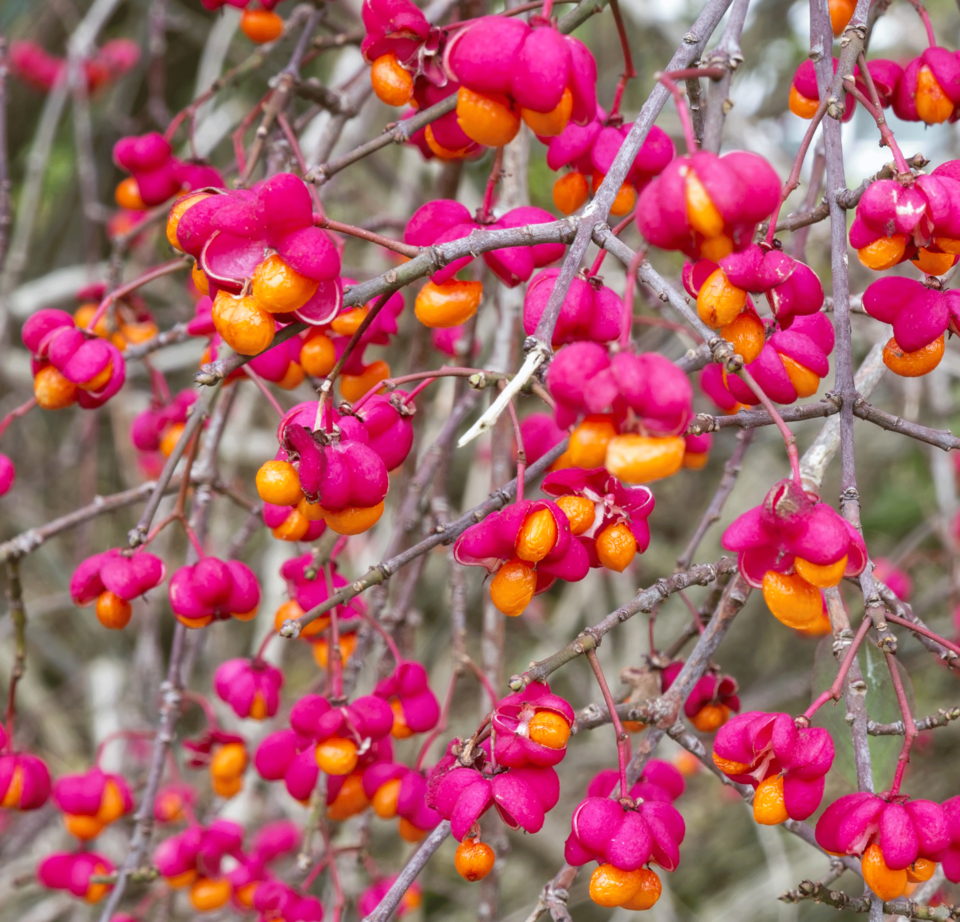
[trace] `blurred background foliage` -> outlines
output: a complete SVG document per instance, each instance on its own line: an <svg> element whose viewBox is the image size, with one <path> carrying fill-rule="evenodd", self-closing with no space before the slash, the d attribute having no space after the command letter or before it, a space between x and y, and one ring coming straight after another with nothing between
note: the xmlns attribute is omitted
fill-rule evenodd
<svg viewBox="0 0 960 922"><path fill-rule="evenodd" d="M135 603L134 622L122 633L105 632L89 610L75 610L66 591L70 574L83 556L124 543L139 506L95 520L44 545L21 566L28 616L28 672L21 685L18 745L43 753L55 775L88 768L97 742L116 729L152 725L172 624L164 590ZM135 71L91 100L97 196L105 211L83 220L74 127L67 109L55 132L24 268L2 293L11 326L3 349L0 411L7 412L30 392L29 362L17 336L23 319L44 305L74 309L76 289L103 278L109 249L102 222L121 174L110 160L116 139L156 128L147 106L147 53ZM827 872L827 859L781 829L757 826L740 800L704 771L692 777L679 804L688 827L679 872L664 876L664 897L649 914L650 920L809 920L835 917L834 909L776 902L779 893ZM858 422L857 453L866 540L873 556L890 556L911 572L916 610L936 629L951 636L958 563L948 527L957 506L952 463L928 448ZM0 540L144 480L129 442L129 422L148 402L146 375L133 363L123 395L97 413L35 413L11 426L0 446L18 465L18 486L0 505ZM546 655L660 576L668 574L712 496L736 437L730 429L717 434L708 467L656 484L651 549L624 574L593 571L583 583L557 587L508 624L503 677ZM790 79L808 52L805 2L754 0L743 39L744 62L734 78L724 149L747 148L766 156L785 177L806 126L785 110ZM801 638L775 621L754 595L715 658L740 683L744 709L801 710L835 675L829 640ZM196 0L124 0L100 38L133 37L146 53L150 10L165 9L167 28L163 64L166 106L176 113L222 71L246 59L253 48L238 31L235 11L207 14ZM520 922L561 862L571 809L595 771L615 765L612 731L606 726L574 740L560 771L564 796L539 836L509 836L498 918ZM441 169L411 149L390 148L335 177L323 190L330 216L359 223L376 219L395 235L418 204L436 195ZM34 815L0 817L0 921L34 922L92 918L95 910L40 891L27 881L38 858L68 842L49 805ZM208 692L211 672L222 659L255 651L285 594L278 566L295 552L260 529L243 555L262 579L265 600L256 622L214 624L199 647L191 688ZM701 5L699 0L621 0L640 77L628 87L623 111L634 115ZM410 607L396 612L403 644L427 663L438 695L449 682L449 559L442 548L428 557ZM252 495L255 469L276 450L273 414L251 385L240 385L220 457L223 480ZM229 176L230 135L290 56L287 40L255 70L205 108L197 131L198 148ZM924 380L885 379L872 400L890 412L954 428L960 356L951 345L942 366ZM0 30L8 40L29 39L60 56L88 0L3 0ZM701 562L718 559L721 528L788 472L781 442L770 428L759 432L719 526L711 530L696 556ZM940 799L960 793L958 728L923 735L905 785L910 793ZM9 155L16 217L46 97L8 79ZM918 716L960 704L957 682L906 635L900 644ZM448 843L423 877L427 919L475 919L477 894L455 875ZM908 59L924 48L923 27L908 3L897 0L872 35L871 55ZM490 490L489 444L482 441L452 457L450 503L466 509ZM248 772L245 791L223 813L248 823L285 814L303 820L304 809ZM875 129L861 107L844 131L848 183L853 185L885 163ZM620 669L641 664L648 651L646 616L637 616L605 640L599 656L616 689ZM621 66L618 38L609 14L593 18L579 31L600 62L600 101L609 103ZM956 125L926 130L889 117L906 156L921 151L935 163L958 156ZM162 279L142 292L163 330L193 316L194 303L180 277ZM395 372L442 361L407 309L387 358ZM317 668L305 644L274 642L268 656L287 672L287 701L317 680ZM304 71L328 85L367 79L355 45L320 55ZM188 341L155 356L173 391L190 386L204 344ZM852 789L843 709L826 709L822 718L835 732L839 753L824 802ZM576 661L556 675L555 689L580 707L600 697L584 661ZM372 99L346 128L334 154L376 134L394 115ZM457 691L450 733L470 734L486 706L472 680L464 679ZM452 388L442 383L420 404L418 445L427 445L451 406ZM370 537L351 540L342 571L355 576L381 557L390 531L384 525ZM221 498L211 519L209 547L223 552L244 521L244 512ZM869 715L878 722L896 719L890 688L864 658ZM373 853L386 872L399 866L409 849L387 824L375 821ZM553 210L544 148L532 139L528 182L531 202ZM150 233L131 252L124 279L170 256L163 234ZM681 600L673 596L657 613L656 640L665 649L690 618ZM350 243L343 274L364 279L388 268L380 252ZM928 5L942 45L956 48L960 18L953 0L934 0ZM492 161L489 154L465 167L457 196L470 207L478 205ZM103 762L143 785L145 753L117 744ZM320 142L328 117L299 102L297 113L308 158ZM477 656L484 591L479 573L470 571L469 649ZM569 898L575 920L626 919L590 904L583 874ZM829 292L828 227L813 227L807 253ZM324 29L331 32L357 30L359 3L341 0L331 5ZM889 783L898 746L896 738L873 741L877 789ZM654 329L642 343L677 358L693 341ZM881 334L878 324L858 314L854 318L855 352L860 359ZM13 656L9 619L0 622L0 682L7 683ZM481 364L488 357L497 321L492 304L480 312ZM116 860L122 857L129 827L120 822L97 845ZM184 542L168 531L156 542L171 570L184 558ZM344 860L345 886L354 894L366 885L361 869ZM678 119L669 105L658 121L682 145ZM802 450L817 435L820 421L795 425ZM675 280L681 265L672 253L652 257ZM195 708L179 724L187 737L203 729ZM623 270L606 261L606 282L623 291ZM641 312L654 315L661 306L650 292L640 292ZM312 396L305 385L281 399L285 406ZM863 291L869 274L854 264L853 291ZM823 497L834 504L838 477L829 472ZM853 617L862 613L853 590L844 587ZM341 841L355 841L357 821L349 822ZM366 669L359 690L370 689L375 669ZM266 731L244 726L252 745ZM399 744L399 754L413 758L415 743ZM849 874L839 883L857 894L858 884ZM678 753L668 742L657 756L670 759ZM410 467L393 482L395 501ZM225 728L238 723L218 705Z"/></svg>

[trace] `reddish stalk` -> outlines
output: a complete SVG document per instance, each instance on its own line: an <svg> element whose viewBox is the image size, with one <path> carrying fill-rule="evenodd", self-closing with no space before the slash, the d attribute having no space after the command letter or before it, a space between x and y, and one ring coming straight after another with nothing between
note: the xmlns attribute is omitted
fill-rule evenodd
<svg viewBox="0 0 960 922"><path fill-rule="evenodd" d="M278 635L276 629L271 629L267 634L261 643L253 659L253 663L255 666L262 663L265 652L270 642Z"/></svg>
<svg viewBox="0 0 960 922"><path fill-rule="evenodd" d="M260 375L256 373L249 363L245 367L245 373L250 380L254 383L281 419L285 416L285 412Z"/></svg>
<svg viewBox="0 0 960 922"><path fill-rule="evenodd" d="M597 275L601 267L608 252L606 249L601 249L590 268L587 272L585 278L589 279ZM632 223L635 217L636 211L634 208L630 213L619 222L610 232L615 236L617 236Z"/></svg>
<svg viewBox="0 0 960 922"><path fill-rule="evenodd" d="M374 396L381 388L393 389L405 383L427 380L429 382L441 377L451 376L460 377L470 377L476 374L484 374L483 369L449 366L441 366L440 369L425 372L421 372L385 379L372 387L357 400L353 405L354 412L358 411L370 397Z"/></svg>
<svg viewBox="0 0 960 922"><path fill-rule="evenodd" d="M480 217L480 222L483 223L487 221L490 215L493 203L493 196L496 185L502 176L503 147L497 147L493 164L487 182L484 195ZM552 0L545 0L545 10L547 4L552 2ZM549 18L549 13L544 13L545 18Z"/></svg>
<svg viewBox="0 0 960 922"><path fill-rule="evenodd" d="M336 852L332 846L325 820L320 827L326 854L330 856L327 863L329 869L330 881L334 891L334 904L332 910L331 922L340 922L346 900L335 858Z"/></svg>
<svg viewBox="0 0 960 922"><path fill-rule="evenodd" d="M830 688L822 693L807 709L802 716L808 720L815 714L818 709L832 699L835 703L841 699L848 674L855 660L860 647L872 623L870 617L864 617L857 632L840 665L837 676Z"/></svg>
<svg viewBox="0 0 960 922"><path fill-rule="evenodd" d="M744 367L737 373L750 388L774 421L783 438L790 463L793 477L797 485L802 483L799 464L799 458L795 437L770 399L759 386L748 370Z"/></svg>
<svg viewBox="0 0 960 922"><path fill-rule="evenodd" d="M800 174L807 152L815 134L827 110L828 100L824 99L820 103L803 138L793 164L789 177L784 185L776 208L770 219L766 240L767 244L772 246L780 212L789 195L800 185Z"/></svg>
<svg viewBox="0 0 960 922"><path fill-rule="evenodd" d="M926 628L887 612L884 616L887 621L900 625L914 632L934 641L947 649L960 656L960 646L949 641L932 631Z"/></svg>
<svg viewBox="0 0 960 922"><path fill-rule="evenodd" d="M617 85L613 103L607 120L608 124L619 115L621 102L627 83L637 75L633 62L625 27L619 7L618 0L610 0L610 7L616 26L621 45L624 64L624 69Z"/></svg>
<svg viewBox="0 0 960 922"><path fill-rule="evenodd" d="M636 284L638 272L647 252L643 249L639 249L631 259L627 268L626 279L626 285L624 294L619 343L620 350L629 349L632 329L634 288Z"/></svg>
<svg viewBox="0 0 960 922"><path fill-rule="evenodd" d="M212 730L219 730L219 723L216 714L209 700L201 694L184 689L181 700L185 703L191 703L199 707L204 713L208 728Z"/></svg>
<svg viewBox="0 0 960 922"><path fill-rule="evenodd" d="M410 258L418 256L421 251L419 247L408 245L404 243L371 231L348 224L330 219L320 214L314 214L313 221L315 226L335 232L344 234L376 244Z"/></svg>
<svg viewBox="0 0 960 922"><path fill-rule="evenodd" d="M620 798L627 798L629 789L626 772L627 769L629 738L624 729L616 709L616 704L608 686L594 648L586 651L586 656L599 685L616 733L618 763L620 780L619 794Z"/></svg>
<svg viewBox="0 0 960 922"><path fill-rule="evenodd" d="M122 739L154 739L157 733L153 730L119 730L110 733L100 742L96 749L94 761L94 767L99 767L103 752L108 744L114 741Z"/></svg>
<svg viewBox="0 0 960 922"><path fill-rule="evenodd" d="M376 631L384 641L394 659L396 664L403 662L403 657L398 648L394 639L390 634L378 621L367 614L360 612L359 618Z"/></svg>
<svg viewBox="0 0 960 922"><path fill-rule="evenodd" d="M426 379L418 385L404 398L403 403L407 405L411 404L419 394L434 382L437 378L431 377Z"/></svg>
<svg viewBox="0 0 960 922"><path fill-rule="evenodd" d="M330 645L328 661L331 696L334 701L340 701L343 697L342 653L340 647L340 637L338 617L335 607L329 611L330 623ZM329 596L332 584L332 568L324 567L322 571L325 585Z"/></svg>
<svg viewBox="0 0 960 922"><path fill-rule="evenodd" d="M4 433L14 419L22 417L37 405L36 397L31 399L8 413L0 422L0 437Z"/></svg>
<svg viewBox="0 0 960 922"><path fill-rule="evenodd" d="M680 591L678 594L687 607L691 614L693 619L693 625L699 634L703 634L705 629L699 612L683 591Z"/></svg>
<svg viewBox="0 0 960 922"><path fill-rule="evenodd" d="M508 402L507 407L514 433L514 437L516 444L517 493L516 500L519 503L523 501L523 494L526 465L526 457L521 429L514 404L512 400ZM505 385L501 381L501 389Z"/></svg>
<svg viewBox="0 0 960 922"><path fill-rule="evenodd" d="M916 725L910 710L902 680L900 676L895 655L884 650L885 658L902 716L904 725L904 742L898 757L898 762L892 786L889 793L892 798L898 795L906 767L909 761L911 748L918 733Z"/></svg>
<svg viewBox="0 0 960 922"><path fill-rule="evenodd" d="M154 268L146 272L138 278L106 295L84 329L91 332L113 302L156 279L188 267L192 261L189 257L182 256Z"/></svg>
<svg viewBox="0 0 960 922"><path fill-rule="evenodd" d="M854 78L850 75L843 80L846 91L855 97L868 112L877 124L881 137L881 143L891 149L899 173L911 173L910 168L895 139L892 131L886 121L881 109L875 107L871 101L856 87Z"/></svg>
<svg viewBox="0 0 960 922"><path fill-rule="evenodd" d="M924 25L927 34L928 42L930 47L936 47L937 43L931 21L928 13L924 6L917 0L907 0L914 8L920 17Z"/></svg>
<svg viewBox="0 0 960 922"><path fill-rule="evenodd" d="M459 673L456 668L452 674L448 687L437 726L427 737L421 747L415 765L415 770L420 772L423 762L433 743L441 733L445 732L448 723L449 715L457 682L459 677Z"/></svg>
<svg viewBox="0 0 960 922"><path fill-rule="evenodd" d="M495 708L499 702L499 698L488 677L473 660L468 658L465 663L471 670L484 688L491 701L492 708Z"/></svg>
<svg viewBox="0 0 960 922"><path fill-rule="evenodd" d="M668 90L673 97L681 123L688 155L692 155L699 150L689 111L683 94L670 75L666 73L660 73L657 78Z"/></svg>

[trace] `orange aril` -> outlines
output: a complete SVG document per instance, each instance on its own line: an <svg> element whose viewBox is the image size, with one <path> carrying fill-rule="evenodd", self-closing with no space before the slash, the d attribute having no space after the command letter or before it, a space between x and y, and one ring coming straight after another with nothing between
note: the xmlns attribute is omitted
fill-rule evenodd
<svg viewBox="0 0 960 922"><path fill-rule="evenodd" d="M470 149L469 145L457 150L448 149L444 147L437 142L432 129L432 125L427 125L424 130L424 138L428 147L438 159L449 161L463 159Z"/></svg>
<svg viewBox="0 0 960 922"><path fill-rule="evenodd" d="M8 809L19 809L23 788L23 771L21 765L15 765L13 773L3 798L0 802L0 807Z"/></svg>
<svg viewBox="0 0 960 922"><path fill-rule="evenodd" d="M261 881L252 881L252 882L242 885L235 889L234 895L236 900L243 906L249 909L253 909L256 890ZM330 816L330 808L328 808L328 816Z"/></svg>
<svg viewBox="0 0 960 922"><path fill-rule="evenodd" d="M240 775L223 778L216 776L212 777L212 788L215 794L224 799L229 799L237 795L243 789L243 776Z"/></svg>
<svg viewBox="0 0 960 922"><path fill-rule="evenodd" d="M381 101L390 106L402 106L407 104L413 96L414 84L414 79L412 74L400 65L396 55L392 53L387 53L377 58L371 66L371 82L374 92Z"/></svg>
<svg viewBox="0 0 960 922"><path fill-rule="evenodd" d="M763 323L753 311L742 311L739 315L720 329L721 336L733 345L736 351L744 360L747 365L758 357L765 343L765 328Z"/></svg>
<svg viewBox="0 0 960 922"><path fill-rule="evenodd" d="M348 402L355 402L371 390L375 390L380 383L390 377L390 367L384 360L376 360L366 367L360 375L341 375L339 381L341 394Z"/></svg>
<svg viewBox="0 0 960 922"><path fill-rule="evenodd" d="M946 253L954 255L960 254L960 240L944 237L934 237L933 244Z"/></svg>
<svg viewBox="0 0 960 922"><path fill-rule="evenodd" d="M159 450L165 457L169 457L172 453L179 441L186 425L182 423L172 423L164 432L160 441Z"/></svg>
<svg viewBox="0 0 960 922"><path fill-rule="evenodd" d="M446 328L458 326L473 316L481 302L483 291L482 281L463 281L454 279L441 284L429 281L421 289L415 300L415 316L426 326L432 328Z"/></svg>
<svg viewBox="0 0 960 922"><path fill-rule="evenodd" d="M100 807L97 813L97 818L104 823L111 823L123 816L125 811L124 799L119 789L114 781L108 780L105 785Z"/></svg>
<svg viewBox="0 0 960 922"><path fill-rule="evenodd" d="M528 564L518 559L514 559L503 564L492 579L490 585L491 601L500 612L511 617L519 616L533 598L537 581L536 573Z"/></svg>
<svg viewBox="0 0 960 922"><path fill-rule="evenodd" d="M635 188L630 183L624 183L620 188L610 208L610 214L618 217L626 215L630 213L636 205L637 195Z"/></svg>
<svg viewBox="0 0 960 922"><path fill-rule="evenodd" d="M393 779L380 786L372 798L372 804L376 814L383 819L393 819L396 815L401 783L401 779Z"/></svg>
<svg viewBox="0 0 960 922"><path fill-rule="evenodd" d="M493 147L501 147L512 141L519 131L521 119L511 102L506 96L499 94L488 96L474 92L461 85L459 89L456 110L458 124L467 136L477 143Z"/></svg>
<svg viewBox="0 0 960 922"><path fill-rule="evenodd" d="M145 211L147 207L140 194L139 187L135 178L131 176L121 181L116 188L115 193L115 200L118 206L124 209L132 211Z"/></svg>
<svg viewBox="0 0 960 922"><path fill-rule="evenodd" d="M213 620L213 615L202 616L197 618L188 618L182 615L175 613L175 618L187 627L191 629L198 629L209 625Z"/></svg>
<svg viewBox="0 0 960 922"><path fill-rule="evenodd" d="M124 628L131 619L132 611L130 603L109 591L105 591L97 597L95 609L96 615L100 623L106 628L118 630Z"/></svg>
<svg viewBox="0 0 960 922"><path fill-rule="evenodd" d="M122 352L130 344L136 345L147 341L157 335L159 331L157 326L152 320L134 323L121 323L118 331L111 336L111 342Z"/></svg>
<svg viewBox="0 0 960 922"><path fill-rule="evenodd" d="M946 121L952 116L954 109L953 102L944 91L927 65L922 65L918 73L915 100L917 113L921 120L927 124L939 124Z"/></svg>
<svg viewBox="0 0 960 922"><path fill-rule="evenodd" d="M88 886L83 898L87 903L94 904L101 900L111 888L112 885L105 883L94 883L90 882ZM101 863L98 863L94 866L92 875L106 875L108 871L107 867Z"/></svg>
<svg viewBox="0 0 960 922"><path fill-rule="evenodd" d="M697 452L685 451L682 465L685 469L700 470L704 468L709 460L709 456L708 452Z"/></svg>
<svg viewBox="0 0 960 922"><path fill-rule="evenodd" d="M164 878L164 882L172 889L181 889L193 883L197 878L197 870L191 869L180 874Z"/></svg>
<svg viewBox="0 0 960 922"><path fill-rule="evenodd" d="M292 361L288 367L282 379L275 383L281 388L287 390L292 390L299 386L304 380L306 376L302 366Z"/></svg>
<svg viewBox="0 0 960 922"><path fill-rule="evenodd" d="M901 896L906 889L908 881L907 870L892 870L886 865L880 846L874 843L865 850L861 860L861 864L864 880L876 896L885 901L894 900Z"/></svg>
<svg viewBox="0 0 960 922"><path fill-rule="evenodd" d="M538 710L528 723L529 740L551 749L559 750L565 747L571 734L571 728L569 722L559 713L547 710Z"/></svg>
<svg viewBox="0 0 960 922"><path fill-rule="evenodd" d="M563 215L570 215L582 207L589 197L589 186L586 178L581 172L573 171L565 174L557 179L553 186L552 195L555 206Z"/></svg>
<svg viewBox="0 0 960 922"><path fill-rule="evenodd" d="M216 778L228 779L238 777L245 771L248 761L246 750L242 743L233 742L225 744L219 747L212 757L210 763L210 774Z"/></svg>
<svg viewBox="0 0 960 922"><path fill-rule="evenodd" d="M591 877L589 887L589 895L594 902L602 907L611 908L619 906L634 898L640 890L643 883L643 873L642 869L627 871L618 868L611 864L603 864L596 868Z"/></svg>
<svg viewBox="0 0 960 922"><path fill-rule="evenodd" d="M403 739L411 737L414 733L408 725L403 711L402 704L398 699L395 698L390 701L390 706L394 716L394 721L391 730L391 734L394 738Z"/></svg>
<svg viewBox="0 0 960 922"><path fill-rule="evenodd" d="M183 196L175 202L171 207L166 225L166 237L171 246L178 251L183 252L177 237L177 228L184 213L195 204L209 197L209 193L201 192ZM197 267L195 263L193 272Z"/></svg>
<svg viewBox="0 0 960 922"><path fill-rule="evenodd" d="M737 319L746 304L747 296L746 291L735 286L729 281L722 269L718 268L708 277L699 290L697 298L697 307L699 318L713 328L725 327Z"/></svg>
<svg viewBox="0 0 960 922"><path fill-rule="evenodd" d="M410 843L417 843L421 841L426 837L427 831L418 827L406 818L401 817L398 824L398 833L403 840Z"/></svg>
<svg viewBox="0 0 960 922"><path fill-rule="evenodd" d="M299 541L305 536L310 526L309 520L302 515L298 510L294 507L283 522L271 530L272 535L279 540L290 541Z"/></svg>
<svg viewBox="0 0 960 922"><path fill-rule="evenodd" d="M297 471L290 462L282 460L271 460L264 463L259 469L256 476L256 487L258 494L263 501L274 505L285 506L296 506L304 497Z"/></svg>
<svg viewBox="0 0 960 922"><path fill-rule="evenodd" d="M734 249L733 239L729 236L725 234L720 235L704 239L700 246L700 255L704 258L715 262L719 261L732 253Z"/></svg>
<svg viewBox="0 0 960 922"><path fill-rule="evenodd" d="M314 659L317 665L322 669L327 669L329 661L329 646L325 640L322 639L312 644ZM357 643L357 635L352 633L351 634L341 635L339 643L342 663L348 662L355 650Z"/></svg>
<svg viewBox="0 0 960 922"><path fill-rule="evenodd" d="M806 581L798 574L782 574L772 570L765 573L762 583L762 589L765 602L773 615L786 626L802 630L817 622L822 614L822 599L820 590Z"/></svg>
<svg viewBox="0 0 960 922"><path fill-rule="evenodd" d="M214 910L226 904L232 894L232 887L228 877L214 879L201 877L191 887L189 897L191 904L197 911L204 912Z"/></svg>
<svg viewBox="0 0 960 922"><path fill-rule="evenodd" d="M891 268L901 261L905 252L907 240L906 236L901 234L895 234L888 237L882 237L870 244L858 250L858 257L863 265L874 270L883 270Z"/></svg>
<svg viewBox="0 0 960 922"><path fill-rule="evenodd" d="M548 556L556 545L558 537L557 525L552 513L549 509L541 509L528 515L520 528L515 544L516 554L520 559L529 563L536 563Z"/></svg>
<svg viewBox="0 0 960 922"><path fill-rule="evenodd" d="M95 392L106 386L112 375L112 362L108 362L107 366L103 369L93 378L76 386L82 389L91 392Z"/></svg>
<svg viewBox="0 0 960 922"><path fill-rule="evenodd" d="M609 441L618 434L611 417L603 415L596 416L588 416L571 432L566 453L570 466L586 469L591 469L604 466Z"/></svg>
<svg viewBox="0 0 960 922"><path fill-rule="evenodd" d="M846 554L840 559L832 564L816 565L800 558L795 558L795 568L798 574L807 582L819 588L830 588L836 586L842 580L848 559Z"/></svg>
<svg viewBox="0 0 960 922"><path fill-rule="evenodd" d="M271 313L264 309L258 300L251 296L237 297L222 290L217 294L212 307L212 320L217 331L230 348L242 355L255 355L265 350L272 343L276 329L276 323Z"/></svg>
<svg viewBox="0 0 960 922"><path fill-rule="evenodd" d="M783 363L788 376L800 398L810 397L817 392L821 380L814 372L787 356L782 354L778 353Z"/></svg>
<svg viewBox="0 0 960 922"><path fill-rule="evenodd" d="M569 494L557 498L556 504L566 515L573 535L580 535L586 532L594 524L596 508L594 502L583 496Z"/></svg>
<svg viewBox="0 0 960 922"><path fill-rule="evenodd" d="M714 752L712 756L712 760L717 768L726 774L733 776L745 774L751 770L751 764L738 762L721 757Z"/></svg>
<svg viewBox="0 0 960 922"><path fill-rule="evenodd" d="M243 622L251 620L255 618L259 610L259 604L258 604L246 612L235 612L231 613L232 617L236 620Z"/></svg>
<svg viewBox="0 0 960 922"><path fill-rule="evenodd" d="M98 309L98 303L87 303L82 305L74 312L74 321L77 328L80 329L87 327ZM105 337L108 333L105 314L94 327L94 331L98 336Z"/></svg>
<svg viewBox="0 0 960 922"><path fill-rule="evenodd" d="M721 704L706 704L690 721L698 731L705 733L714 732L729 720L731 712L728 706Z"/></svg>
<svg viewBox="0 0 960 922"><path fill-rule="evenodd" d="M267 703L258 689L255 693L250 706L248 717L254 720L264 720L268 715L268 710Z"/></svg>
<svg viewBox="0 0 960 922"><path fill-rule="evenodd" d="M670 476L680 469L685 451L685 441L681 436L653 437L634 434L616 436L609 441L604 465L608 472L629 483L640 484Z"/></svg>
<svg viewBox="0 0 960 922"><path fill-rule="evenodd" d="M933 276L941 276L953 267L955 254L949 253L939 253L931 251L925 248L920 248L917 257L911 260L912 264L926 274Z"/></svg>
<svg viewBox="0 0 960 922"><path fill-rule="evenodd" d="M349 775L357 765L358 757L356 745L350 740L339 737L332 737L317 744L315 751L315 756L318 767L329 775Z"/></svg>
<svg viewBox="0 0 960 922"><path fill-rule="evenodd" d="M598 558L602 566L617 572L622 572L634 558L637 552L637 541L628 526L622 523L608 525L597 536L595 545Z"/></svg>
<svg viewBox="0 0 960 922"><path fill-rule="evenodd" d="M92 839L99 835L105 824L95 816L64 814L63 818L64 826L68 832L84 842Z"/></svg>
<svg viewBox="0 0 960 922"><path fill-rule="evenodd" d="M924 375L936 368L942 359L945 351L945 337L943 333L937 339L920 349L913 352L905 352L896 342L895 337L889 340L883 350L883 360L885 365L896 374L905 377L916 377Z"/></svg>
<svg viewBox="0 0 960 922"><path fill-rule="evenodd" d="M274 628L278 633L286 620L295 620L304 614L304 610L295 599L290 599L279 606L275 613L274 620ZM299 636L307 638L318 635L329 623L328 616L323 616L302 627Z"/></svg>
<svg viewBox="0 0 960 922"><path fill-rule="evenodd" d="M38 371L34 380L34 394L38 404L42 409L55 410L65 408L76 402L78 387L68 380L52 365L47 365Z"/></svg>
<svg viewBox="0 0 960 922"><path fill-rule="evenodd" d="M324 519L324 509L317 503L310 503L304 496L297 504L297 511L309 521L320 521Z"/></svg>
<svg viewBox="0 0 960 922"><path fill-rule="evenodd" d="M918 858L915 862L906 869L907 879L912 883L920 883L929 880L933 875L936 870L937 862L922 858Z"/></svg>
<svg viewBox="0 0 960 922"><path fill-rule="evenodd" d="M622 721L623 728L629 733L638 733L643 731L647 725L640 721L635 721L626 720Z"/></svg>
<svg viewBox="0 0 960 922"><path fill-rule="evenodd" d="M458 873L465 879L472 882L482 879L489 874L495 864L495 855L491 847L476 839L464 838L457 848L455 855L455 866Z"/></svg>
<svg viewBox="0 0 960 922"><path fill-rule="evenodd" d="M240 28L247 38L256 44L264 44L275 41L283 34L284 24L283 19L273 11L261 9L248 9L243 12L240 22Z"/></svg>
<svg viewBox="0 0 960 922"><path fill-rule="evenodd" d="M724 226L724 219L710 198L707 191L694 172L688 169L685 179L685 193L687 222L693 230L708 238L718 237L722 233Z"/></svg>
<svg viewBox="0 0 960 922"><path fill-rule="evenodd" d="M620 904L621 908L633 911L643 911L652 908L660 897L662 890L661 882L658 876L654 871L647 869L641 869L642 878L639 888L634 896Z"/></svg>
<svg viewBox="0 0 960 922"><path fill-rule="evenodd" d="M317 377L326 377L333 368L336 362L336 355L334 345L330 338L320 331L313 331L306 338L301 349L300 363L306 374Z"/></svg>
<svg viewBox="0 0 960 922"><path fill-rule="evenodd" d="M753 806L754 819L758 823L764 825L778 825L789 818L784 801L783 778L780 774L768 778L759 784L754 795Z"/></svg>
<svg viewBox="0 0 960 922"><path fill-rule="evenodd" d="M336 821L342 821L363 812L370 804L370 800L366 796L363 788L361 775L351 774L344 781L335 799L327 808L327 817Z"/></svg>
<svg viewBox="0 0 960 922"><path fill-rule="evenodd" d="M554 109L543 113L521 107L521 117L535 134L542 137L553 137L559 135L569 122L573 108L573 95L568 86L564 91L560 101Z"/></svg>
<svg viewBox="0 0 960 922"><path fill-rule="evenodd" d="M800 634L811 637L824 636L833 632L828 616L822 611L820 617L809 625L805 627L797 629Z"/></svg>
<svg viewBox="0 0 960 922"><path fill-rule="evenodd" d="M832 28L835 36L839 36L844 30L852 17L856 7L856 0L829 0L829 9Z"/></svg>
<svg viewBox="0 0 960 922"><path fill-rule="evenodd" d="M303 307L316 292L319 283L295 271L278 254L273 254L259 263L252 278L252 294L261 308L272 313L288 313Z"/></svg>
<svg viewBox="0 0 960 922"><path fill-rule="evenodd" d="M339 335L352 336L357 330L368 314L368 310L364 307L355 307L342 312L336 316L330 325L330 329L335 333Z"/></svg>
<svg viewBox="0 0 960 922"><path fill-rule="evenodd" d="M815 99L811 99L802 95L795 86L791 86L789 93L788 104L789 110L794 114L801 118L808 120L812 119L816 113L819 107L819 101Z"/></svg>
<svg viewBox="0 0 960 922"><path fill-rule="evenodd" d="M376 505L368 507L354 507L350 506L337 510L323 510L323 517L330 529L340 535L356 535L366 531L378 522L383 512L384 504L382 500Z"/></svg>
<svg viewBox="0 0 960 922"><path fill-rule="evenodd" d="M191 279L198 292L203 295L209 295L209 280L197 262L191 269Z"/></svg>

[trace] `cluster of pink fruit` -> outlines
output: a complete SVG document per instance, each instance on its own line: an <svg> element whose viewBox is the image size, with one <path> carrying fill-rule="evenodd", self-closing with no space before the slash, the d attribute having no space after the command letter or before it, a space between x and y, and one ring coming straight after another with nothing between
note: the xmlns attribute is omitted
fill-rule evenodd
<svg viewBox="0 0 960 922"><path fill-rule="evenodd" d="M51 55L40 46L30 41L15 41L10 44L8 61L12 73L25 83L43 92L48 92L67 76L68 62L64 59ZM88 92L93 93L120 79L137 65L140 59L140 46L130 39L115 39L107 42L90 57L80 62L81 71L85 78Z"/></svg>

